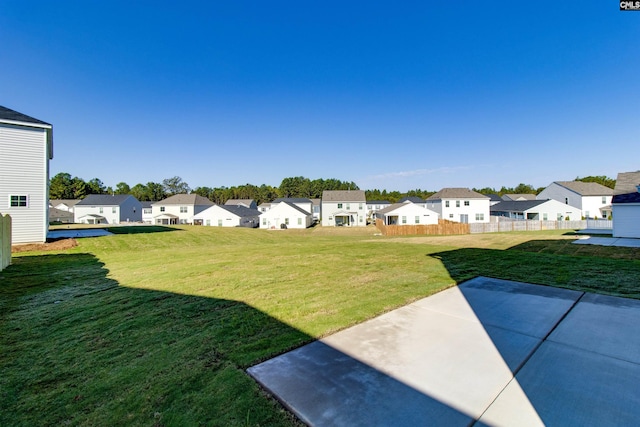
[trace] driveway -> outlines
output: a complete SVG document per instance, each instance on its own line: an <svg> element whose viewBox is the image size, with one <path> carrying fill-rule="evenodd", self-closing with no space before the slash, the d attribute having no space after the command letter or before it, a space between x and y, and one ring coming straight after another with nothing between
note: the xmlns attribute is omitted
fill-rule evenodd
<svg viewBox="0 0 640 427"><path fill-rule="evenodd" d="M640 416L640 335L636 330L640 320L640 301L483 277L479 277L247 369L248 373L307 424L315 426L466 425L636 425Z"/></svg>

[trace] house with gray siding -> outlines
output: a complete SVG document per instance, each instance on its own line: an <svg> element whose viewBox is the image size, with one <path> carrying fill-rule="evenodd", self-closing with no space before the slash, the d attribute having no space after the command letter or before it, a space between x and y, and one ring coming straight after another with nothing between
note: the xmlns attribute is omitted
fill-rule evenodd
<svg viewBox="0 0 640 427"><path fill-rule="evenodd" d="M12 244L46 242L48 229L49 191L49 162L53 157L53 146L52 125L8 108L0 106L0 213L10 215L12 219Z"/></svg>
<svg viewBox="0 0 640 427"><path fill-rule="evenodd" d="M640 238L640 171L632 172L619 173L617 177L612 204L612 209L613 237Z"/></svg>

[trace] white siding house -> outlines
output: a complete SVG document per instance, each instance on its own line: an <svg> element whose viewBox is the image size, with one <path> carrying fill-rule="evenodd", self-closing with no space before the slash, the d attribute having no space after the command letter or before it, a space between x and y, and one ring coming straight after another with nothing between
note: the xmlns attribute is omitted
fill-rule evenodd
<svg viewBox="0 0 640 427"><path fill-rule="evenodd" d="M274 208L278 204L284 202L295 205L305 211L309 213L313 213L313 203L311 199L307 198L279 198L274 200L271 204L271 208Z"/></svg>
<svg viewBox="0 0 640 427"><path fill-rule="evenodd" d="M556 200L551 199L549 200L532 200L504 201L490 207L492 216L501 217L517 220L561 221L566 220L580 220L581 216L581 210L572 206L562 203Z"/></svg>
<svg viewBox="0 0 640 427"><path fill-rule="evenodd" d="M367 200L366 204L367 208L367 218L372 221L376 219L375 213L392 205L388 200Z"/></svg>
<svg viewBox="0 0 640 427"><path fill-rule="evenodd" d="M44 242L47 238L48 226L49 192L49 162L53 157L52 125L4 107L0 106L0 213L10 215L12 219L12 244Z"/></svg>
<svg viewBox="0 0 640 427"><path fill-rule="evenodd" d="M613 190L600 184L592 182L570 181L556 181L551 184L536 196L536 200L545 200L552 199L575 207L581 210L583 218L608 218L611 213L611 205L613 194Z"/></svg>
<svg viewBox="0 0 640 427"><path fill-rule="evenodd" d="M359 190L339 190L335 191L325 190L323 193L321 205L322 217L322 226L367 226L366 219L367 216L365 191Z"/></svg>
<svg viewBox="0 0 640 427"><path fill-rule="evenodd" d="M619 173L616 182L612 204L613 212L612 216L613 228L613 237L636 238L640 238L640 171L635 172Z"/></svg>
<svg viewBox="0 0 640 427"><path fill-rule="evenodd" d="M383 220L385 225L429 225L438 224L439 214L426 208L421 204L417 204L410 202L406 202L402 203L397 203L389 206L376 212L375 217Z"/></svg>
<svg viewBox="0 0 640 427"><path fill-rule="evenodd" d="M190 224L194 224L194 216L215 204L205 197L195 194L178 194L169 197L161 201L152 203L152 211L153 223L159 225Z"/></svg>
<svg viewBox="0 0 640 427"><path fill-rule="evenodd" d="M281 201L276 204L272 204L272 207L266 212L261 214L260 219L260 228L270 229L279 228L301 228L301 229L310 227L314 221L312 213L290 202Z"/></svg>
<svg viewBox="0 0 640 427"><path fill-rule="evenodd" d="M438 213L441 219L463 223L485 223L490 221L490 197L481 194L466 188L445 188L427 198L427 208Z"/></svg>
<svg viewBox="0 0 640 427"><path fill-rule="evenodd" d="M141 201L142 209L142 222L146 224L152 224L154 223L153 219L153 215L152 202L146 201L142 202Z"/></svg>
<svg viewBox="0 0 640 427"><path fill-rule="evenodd" d="M194 216L194 222L199 225L225 227L244 227L255 228L259 226L259 222L260 212L256 209L251 209L244 206L232 205L213 205Z"/></svg>
<svg viewBox="0 0 640 427"><path fill-rule="evenodd" d="M142 205L136 198L130 195L89 195L74 206L74 222L78 223L99 224L118 224L128 222L142 222Z"/></svg>

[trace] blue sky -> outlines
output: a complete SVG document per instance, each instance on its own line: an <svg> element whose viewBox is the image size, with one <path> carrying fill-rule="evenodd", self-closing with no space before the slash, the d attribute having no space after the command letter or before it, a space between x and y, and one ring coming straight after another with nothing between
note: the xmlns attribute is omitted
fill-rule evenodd
<svg viewBox="0 0 640 427"><path fill-rule="evenodd" d="M124 180L131 186L178 175L191 186L278 185L284 177L333 178L355 182L361 189L436 190L446 187L546 186L553 181L591 175L615 177L618 172L640 170L640 12L621 12L617 1L459 2L312 2L25 1L3 0L0 12L0 104L53 124L55 151L50 173L66 172L87 180L96 177L111 187Z"/></svg>

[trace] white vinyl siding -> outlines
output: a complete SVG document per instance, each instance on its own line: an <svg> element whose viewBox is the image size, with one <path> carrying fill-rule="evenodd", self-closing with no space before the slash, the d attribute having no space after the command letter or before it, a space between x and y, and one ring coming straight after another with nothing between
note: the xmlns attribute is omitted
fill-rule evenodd
<svg viewBox="0 0 640 427"><path fill-rule="evenodd" d="M0 212L12 216L12 243L45 242L48 228L48 180L49 176L48 165L49 156L47 150L47 130L36 127L26 127L4 124L0 124L0 190ZM11 195L27 197L27 206L11 206Z"/></svg>

